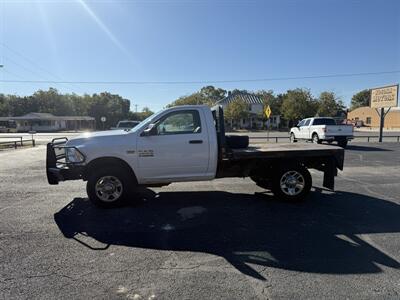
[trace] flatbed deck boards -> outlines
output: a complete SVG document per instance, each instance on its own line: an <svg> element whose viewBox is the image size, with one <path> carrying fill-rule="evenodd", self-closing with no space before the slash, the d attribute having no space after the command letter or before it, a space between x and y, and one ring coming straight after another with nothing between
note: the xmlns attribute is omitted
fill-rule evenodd
<svg viewBox="0 0 400 300"><path fill-rule="evenodd" d="M310 143L287 143L283 144L275 144L253 145L247 148L239 149L232 149L233 159L253 158L286 157L290 158L314 156L312 157L331 156L332 154L337 155L344 155L344 149L340 147L336 146L316 144Z"/></svg>

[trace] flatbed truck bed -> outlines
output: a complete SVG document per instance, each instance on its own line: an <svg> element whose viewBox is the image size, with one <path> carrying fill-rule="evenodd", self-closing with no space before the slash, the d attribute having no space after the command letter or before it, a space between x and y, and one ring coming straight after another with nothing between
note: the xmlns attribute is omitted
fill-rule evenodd
<svg viewBox="0 0 400 300"><path fill-rule="evenodd" d="M341 171L343 167L344 152L343 148L336 146L305 143L300 144L296 143L286 143L284 144L252 145L246 148L240 149L231 149L232 155L231 159L235 159L239 160L244 159L286 158L290 159L311 157L314 159L325 157L333 157L331 156L337 157L338 167Z"/></svg>

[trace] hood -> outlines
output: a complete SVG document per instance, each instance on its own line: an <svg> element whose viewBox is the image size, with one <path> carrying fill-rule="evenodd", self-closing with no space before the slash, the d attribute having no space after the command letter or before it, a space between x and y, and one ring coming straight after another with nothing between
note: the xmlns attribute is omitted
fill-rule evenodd
<svg viewBox="0 0 400 300"><path fill-rule="evenodd" d="M81 135L71 138L66 145L69 146L78 146L84 144L95 142L98 142L102 140L118 140L122 137L127 136L125 135L130 134L130 132L123 130L108 130L110 131L88 132L87 132Z"/></svg>

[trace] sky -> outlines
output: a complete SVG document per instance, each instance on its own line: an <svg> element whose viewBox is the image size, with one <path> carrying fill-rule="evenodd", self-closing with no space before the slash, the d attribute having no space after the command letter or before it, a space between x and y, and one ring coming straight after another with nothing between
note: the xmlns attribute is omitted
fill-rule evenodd
<svg viewBox="0 0 400 300"><path fill-rule="evenodd" d="M237 88L253 91L264 89L280 93L292 88L309 88L314 96L318 96L321 91L333 91L348 105L354 93L361 90L400 82L400 1L396 0L362 1L340 0L270 0L148 0L94 1L84 0L56 1L0 0L0 66L0 93L23 95L29 95L39 89L57 88L62 93L90 94L106 91L118 94L130 100L132 110L140 110L146 106L156 111L181 96L191 94L207 84L230 90ZM360 76L290 79L285 78L343 74L387 72L399 71L395 73ZM97 84L10 82L3 81L68 81L103 82ZM133 82L137 84L117 84L116 81ZM270 79L262 81L239 81L249 79ZM231 80L239 82L214 82ZM162 82L149 84L139 82Z"/></svg>

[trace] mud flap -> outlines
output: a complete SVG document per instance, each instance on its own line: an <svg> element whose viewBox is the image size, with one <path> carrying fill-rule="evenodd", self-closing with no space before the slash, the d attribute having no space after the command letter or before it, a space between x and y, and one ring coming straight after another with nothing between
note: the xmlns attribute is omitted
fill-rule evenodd
<svg viewBox="0 0 400 300"><path fill-rule="evenodd" d="M323 186L329 189L334 190L334 177L338 175L337 174L336 162L334 158L329 158L324 164L324 171Z"/></svg>

